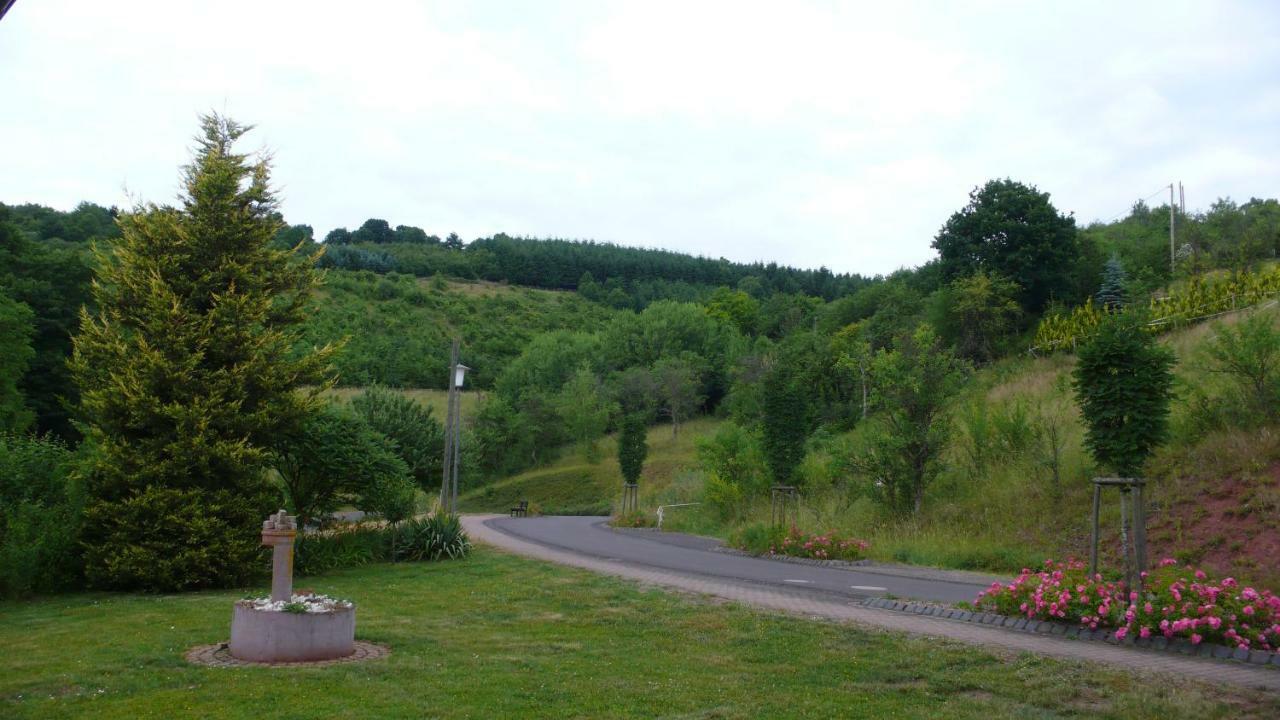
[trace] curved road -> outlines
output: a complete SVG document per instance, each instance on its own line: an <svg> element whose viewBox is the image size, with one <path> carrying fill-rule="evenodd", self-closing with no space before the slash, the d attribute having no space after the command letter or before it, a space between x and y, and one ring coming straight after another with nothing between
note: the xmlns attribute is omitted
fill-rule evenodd
<svg viewBox="0 0 1280 720"><path fill-rule="evenodd" d="M971 601L996 578L977 574L892 566L828 567L753 557L717 551L721 544L717 539L675 533L614 529L607 526L605 517L542 516L527 518L491 518L484 522L489 527L520 539L587 556L683 573L857 599L883 595L940 602Z"/></svg>

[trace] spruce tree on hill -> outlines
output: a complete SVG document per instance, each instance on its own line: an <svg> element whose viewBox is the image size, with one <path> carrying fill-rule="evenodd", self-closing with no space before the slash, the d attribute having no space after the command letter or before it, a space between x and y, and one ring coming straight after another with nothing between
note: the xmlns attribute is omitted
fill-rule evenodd
<svg viewBox="0 0 1280 720"><path fill-rule="evenodd" d="M1099 306L1121 309L1128 304L1128 295L1126 287L1128 279L1124 266L1119 257L1112 255L1105 265L1103 270L1101 286L1096 296Z"/></svg>
<svg viewBox="0 0 1280 720"><path fill-rule="evenodd" d="M328 385L330 348L300 349L298 339L308 297L319 279L312 262L270 247L280 225L267 162L233 152L233 144L250 129L225 118L204 116L193 163L186 167L180 207L144 205L120 217L121 239L99 255L93 314L83 311L70 367L81 391L80 413L94 451L84 471L88 497L84 533L87 579L97 587L167 590L237 584L261 571L259 537L261 519L281 502L280 492L267 481L266 467L272 442L317 410L319 389Z"/></svg>

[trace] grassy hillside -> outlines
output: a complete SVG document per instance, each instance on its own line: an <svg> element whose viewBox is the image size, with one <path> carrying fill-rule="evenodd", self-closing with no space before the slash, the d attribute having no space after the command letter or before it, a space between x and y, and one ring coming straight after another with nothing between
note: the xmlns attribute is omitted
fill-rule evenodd
<svg viewBox="0 0 1280 720"><path fill-rule="evenodd" d="M616 311L586 300L575 293L510 286L489 282L461 282L358 271L328 270L326 284L319 290L314 313L307 323L305 342L317 344L346 340L346 348L335 358L342 386L361 386L377 383L400 387L445 388L451 338L463 338L463 362L473 369L468 381L472 387L486 388L535 335L551 330L601 327Z"/></svg>
<svg viewBox="0 0 1280 720"><path fill-rule="evenodd" d="M610 435L600 442L599 462L590 462L577 449L567 450L559 461L464 493L459 499L463 512L504 512L521 500L528 500L535 511L550 514L608 514L621 498L622 479L616 459L616 435ZM696 473L695 440L714 431L719 421L704 418L683 424L679 437L673 438L668 424L651 428L648 434L649 452L639 484L641 506L651 508L659 504L653 500L663 495L672 484Z"/></svg>
<svg viewBox="0 0 1280 720"><path fill-rule="evenodd" d="M1047 557L1088 556L1091 477L1101 474L1082 445L1083 429L1069 383L1075 357L1058 355L1046 358L1013 358L982 370L954 409L955 437L947 452L944 474L929 491L922 516L908 521L887 520L842 470L842 459L857 443L857 433L816 441L802 471L804 490L801 524L811 530L840 529L870 540L874 558L930 565L1008 571L1037 564ZM1177 353L1178 396L1173 405L1172 436L1150 464L1150 544L1153 558L1171 556L1274 587L1280 581L1280 428L1206 430L1195 396L1219 394L1226 380L1204 369L1203 350L1212 330L1207 323L1171 334L1162 340ZM734 517L718 518L705 506L676 519L673 527L727 535L747 523L768 520L768 502L762 498ZM1109 495L1104 506L1104 557L1119 558L1119 496ZM1054 428L1059 438L1056 482L1052 450L1045 429ZM702 491L696 484L685 484L683 496L664 498L667 502L694 498ZM1267 308L1271 318L1280 319L1280 312ZM1234 323L1239 315L1222 319Z"/></svg>

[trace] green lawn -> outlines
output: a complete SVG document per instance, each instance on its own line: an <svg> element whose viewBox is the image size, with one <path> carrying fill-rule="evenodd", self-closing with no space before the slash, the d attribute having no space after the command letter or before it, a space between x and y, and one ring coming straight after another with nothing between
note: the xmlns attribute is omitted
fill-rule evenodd
<svg viewBox="0 0 1280 720"><path fill-rule="evenodd" d="M311 669L189 667L181 657L188 646L226 639L235 591L163 596L80 595L0 605L0 717L170 718L667 717L693 718L830 717L1011 718L1074 716L1143 717L1276 717L1280 701L1233 689L1218 691L1181 682L1157 683L1087 666L1030 657L1001 657L962 646L943 645L833 624L784 617L638 587L628 583L480 549L465 562L371 566L303 581L319 591L355 598L360 606L358 637L392 646L392 655L382 661Z"/></svg>

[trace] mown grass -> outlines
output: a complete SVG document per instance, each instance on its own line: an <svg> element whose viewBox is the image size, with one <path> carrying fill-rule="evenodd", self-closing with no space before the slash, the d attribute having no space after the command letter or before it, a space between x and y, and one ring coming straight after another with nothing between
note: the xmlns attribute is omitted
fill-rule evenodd
<svg viewBox="0 0 1280 720"><path fill-rule="evenodd" d="M235 591L160 596L80 595L0 605L0 716L8 718L404 718L718 718L801 717L1008 718L1082 716L1128 718L1275 717L1280 701L1252 692L1126 674L1105 668L1023 655L999 655L968 647L789 617L642 588L626 582L479 549L468 560L429 564L375 565L307 580L317 590L357 600L359 638L391 646L390 657L367 663L307 669L210 668L187 665L181 654L190 646L226 639Z"/></svg>

